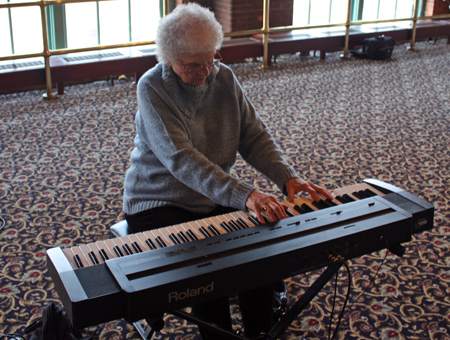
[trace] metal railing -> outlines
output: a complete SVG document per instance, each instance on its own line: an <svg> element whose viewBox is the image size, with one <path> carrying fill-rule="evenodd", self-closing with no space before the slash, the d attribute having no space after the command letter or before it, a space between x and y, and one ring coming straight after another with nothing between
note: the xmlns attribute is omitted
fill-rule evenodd
<svg viewBox="0 0 450 340"><path fill-rule="evenodd" d="M345 23L318 25L300 26L270 27L269 22L270 10L269 12L270 0L263 0L263 26L259 29L247 30L225 33L224 37L232 37L247 36L257 34L262 34L263 54L263 68L269 68L268 46L270 33L277 33L299 30L317 29L335 27L345 27L345 43L343 57L348 59L350 27L357 25L386 23L404 21L412 21L412 38L410 42L410 49L414 50L416 37L417 21L431 19L449 19L450 15L424 16L418 17L418 10L419 0L415 0L413 17L409 18L386 20L364 21L351 21L351 0L348 0L347 18ZM115 1L113 0L58 0L52 1L41 0L43 1L0 4L0 9L5 8L40 6L43 40L43 52L30 54L12 55L4 57L0 57L0 61L40 57L44 58L46 86L46 93L43 98L50 99L54 98L51 74L50 57L64 54L102 50L107 49L129 47L155 44L155 41L149 41L99 46L71 49L60 49L50 50L47 28L47 22L46 7L48 6L71 3L79 3L99 1ZM163 13L167 14L169 6L169 0L163 0Z"/></svg>

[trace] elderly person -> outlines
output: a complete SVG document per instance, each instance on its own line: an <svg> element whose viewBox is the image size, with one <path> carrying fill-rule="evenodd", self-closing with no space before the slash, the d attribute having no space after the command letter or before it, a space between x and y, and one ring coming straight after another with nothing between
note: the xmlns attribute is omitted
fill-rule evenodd
<svg viewBox="0 0 450 340"><path fill-rule="evenodd" d="M270 133L256 112L230 68L220 63L221 58L219 52L223 37L222 29L212 12L194 3L189 3L178 7L160 22L156 37L158 64L141 78L137 86L138 110L136 117L136 130L135 147L131 154L131 165L125 177L123 210L132 233L176 224L222 214L236 210L248 210L253 212L261 223L265 223L264 217L271 222L287 217L286 207L273 196L264 193L230 174L238 153L251 165L275 182L291 201L296 193L306 190L316 201L322 197L331 198L331 194L326 190L308 181L300 179L294 170L283 158ZM240 294L239 299L246 335L251 337L270 329L273 292L273 287L265 287ZM231 329L228 299L193 307L194 313ZM200 328L203 339L220 339Z"/></svg>

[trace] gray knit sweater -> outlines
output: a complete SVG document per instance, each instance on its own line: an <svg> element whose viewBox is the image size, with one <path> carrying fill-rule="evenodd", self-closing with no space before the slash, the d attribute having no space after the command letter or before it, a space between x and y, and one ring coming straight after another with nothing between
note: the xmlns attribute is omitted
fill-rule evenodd
<svg viewBox="0 0 450 340"><path fill-rule="evenodd" d="M131 154L131 165L125 177L123 209L126 214L134 214L151 208L170 205L180 207L196 213L207 213L214 209L218 204L243 210L248 197L254 187L230 174L238 152L250 164L274 182L283 190L286 181L296 176L295 171L286 163L269 132L257 114L230 68L222 64L213 68L205 84L197 87L183 83L167 65L159 63L140 79L137 89L138 104L139 108L136 117L136 128L135 147Z"/></svg>

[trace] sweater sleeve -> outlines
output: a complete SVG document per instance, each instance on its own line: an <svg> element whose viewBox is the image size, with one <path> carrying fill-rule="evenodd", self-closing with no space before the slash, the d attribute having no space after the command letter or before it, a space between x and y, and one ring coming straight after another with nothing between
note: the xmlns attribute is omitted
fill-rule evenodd
<svg viewBox="0 0 450 340"><path fill-rule="evenodd" d="M277 185L282 192L286 194L284 184L290 179L298 176L293 168L287 163L282 154L268 128L261 119L250 101L245 94L239 82L235 80L237 95L240 103L242 114L242 120L241 139L239 151L243 158L251 165L266 176Z"/></svg>

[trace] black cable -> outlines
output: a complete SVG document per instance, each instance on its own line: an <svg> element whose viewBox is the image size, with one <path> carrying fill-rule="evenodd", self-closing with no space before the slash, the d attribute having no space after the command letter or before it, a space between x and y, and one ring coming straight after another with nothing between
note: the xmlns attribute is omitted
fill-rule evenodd
<svg viewBox="0 0 450 340"><path fill-rule="evenodd" d="M25 340L25 338L23 336L16 333L9 333L7 334L0 334L0 337L3 338L10 340Z"/></svg>
<svg viewBox="0 0 450 340"><path fill-rule="evenodd" d="M336 303L337 291L338 273L339 272L336 272L335 277L334 294L332 308L330 314L329 322L328 339L330 340L332 324L333 316Z"/></svg>
<svg viewBox="0 0 450 340"><path fill-rule="evenodd" d="M366 288L355 300L350 306L349 309L350 310L353 306L363 295L367 293L368 290L371 286L375 280L378 275L378 274L387 258L389 251L389 244L388 240L383 237L380 238L385 241L387 245L385 255L378 268L375 274L371 280L370 281Z"/></svg>
<svg viewBox="0 0 450 340"><path fill-rule="evenodd" d="M1 224L0 229L1 232L2 230L5 226L6 224L6 220L2 217L0 217Z"/></svg>
<svg viewBox="0 0 450 340"><path fill-rule="evenodd" d="M333 305L330 317L329 330L329 340L333 340L337 334L342 319L345 311L345 309L349 300L350 293L352 284L351 275L350 269L346 261L342 256L338 255L337 257L331 256L329 257L335 262L342 262L345 267L346 267L348 276L348 284L346 296L343 306L336 325L335 330L332 337L330 338L331 334L331 330L332 318L334 311L337 293L337 278L338 280L337 273L336 274L335 287L335 291L334 296Z"/></svg>
<svg viewBox="0 0 450 340"><path fill-rule="evenodd" d="M331 339L332 340L334 339L337 334L338 331L348 302L349 300L350 293L352 284L351 278L351 274L350 269L346 261L343 263L347 270L348 278L347 291L345 301L338 319L338 321L336 325L335 331Z"/></svg>
<svg viewBox="0 0 450 340"><path fill-rule="evenodd" d="M332 314L333 316L335 306L335 302L337 293L337 272L336 277L334 299L331 314L329 326L329 340L333 340L337 334L337 332L340 326L341 321L343 317L345 309L349 300L352 282L350 269L347 263L344 258L339 255L337 257L331 256L329 257L335 262L342 262L346 268L348 276L348 286L346 296L342 310L337 322L335 330L332 337L330 339L331 332ZM366 288L356 299L348 308L350 310L354 305L368 290L373 283L387 258L389 251L389 243L387 239L382 236L380 240L385 241L387 246L385 255L376 272L372 279Z"/></svg>

